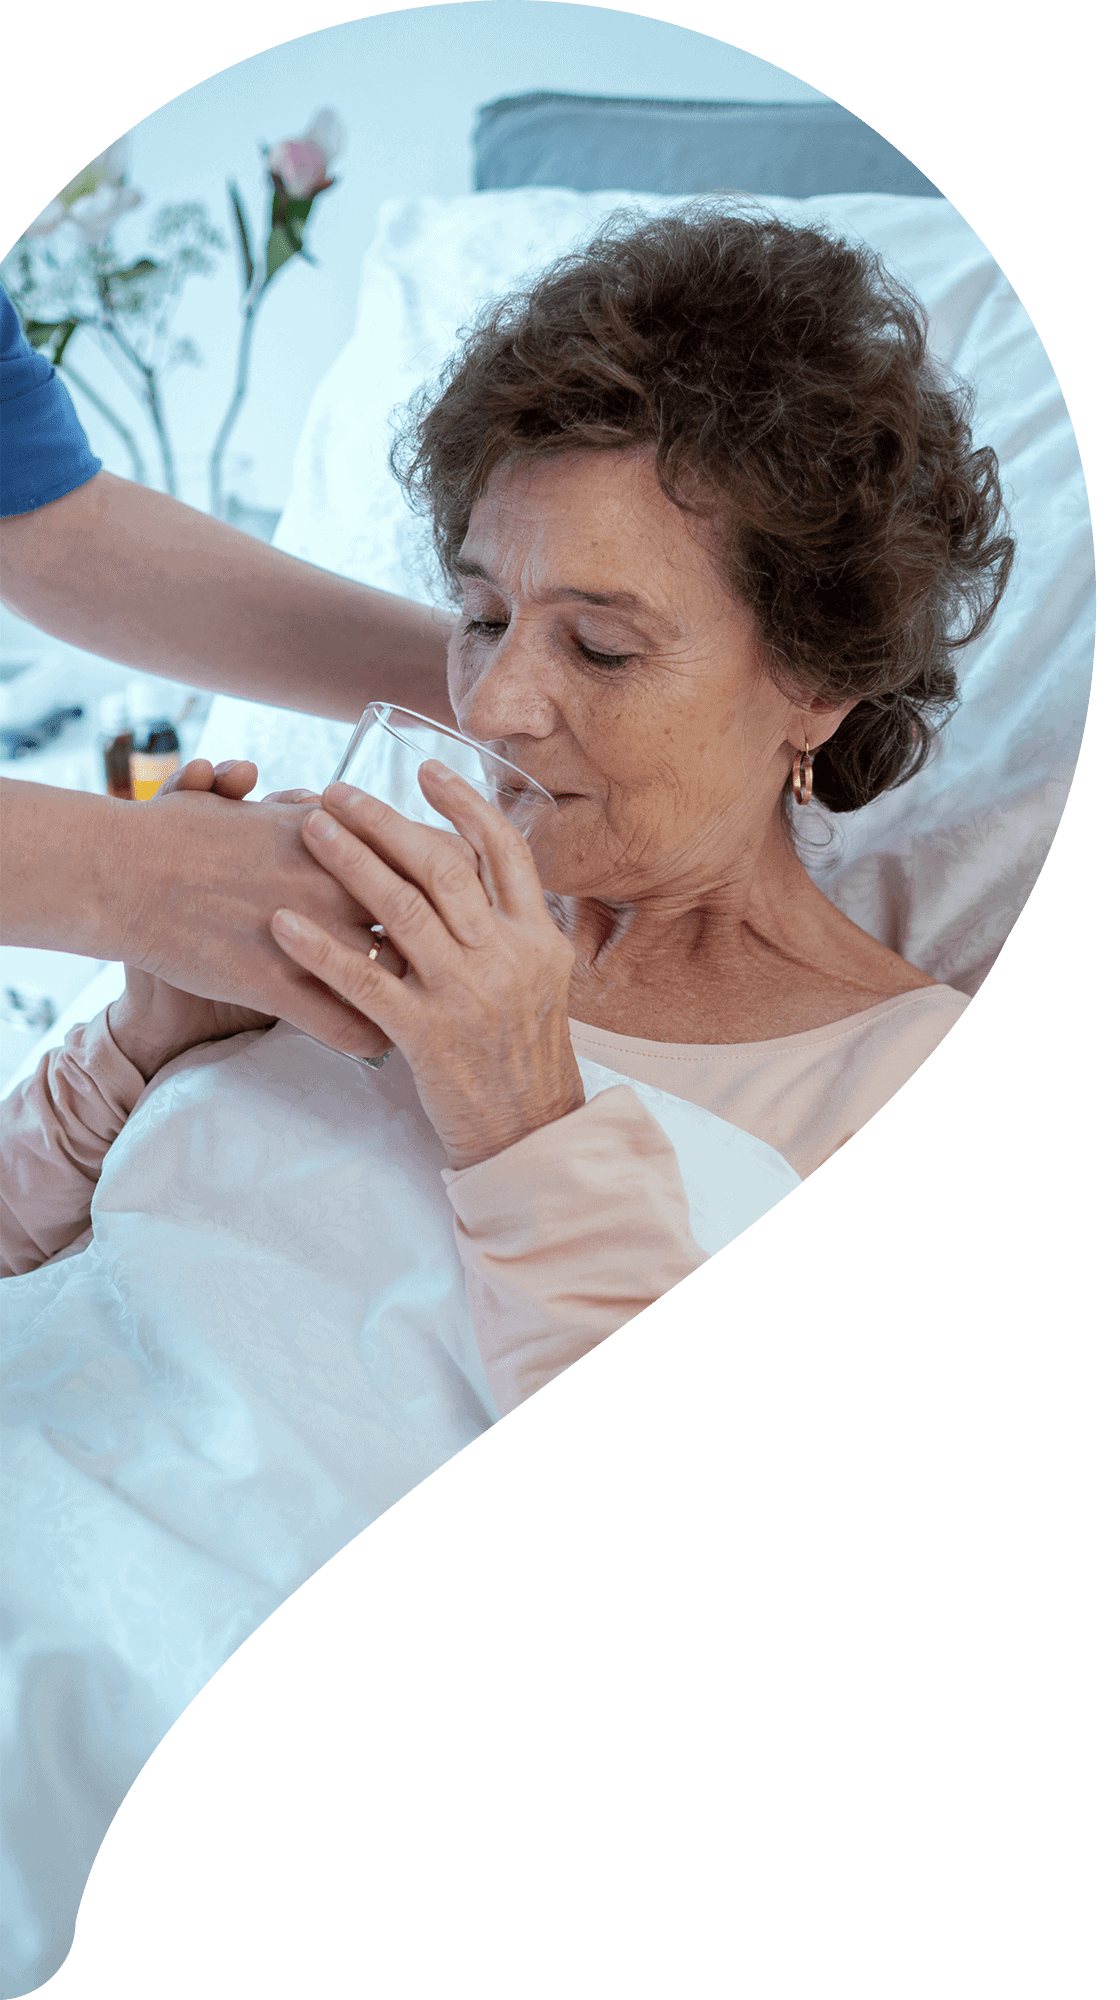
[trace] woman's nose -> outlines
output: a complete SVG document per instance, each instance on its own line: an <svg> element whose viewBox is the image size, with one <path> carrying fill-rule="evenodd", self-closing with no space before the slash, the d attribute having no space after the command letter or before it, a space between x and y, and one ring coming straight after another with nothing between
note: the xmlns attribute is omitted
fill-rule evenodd
<svg viewBox="0 0 1120 2000"><path fill-rule="evenodd" d="M523 737L544 738L555 728L556 711L549 687L547 655L538 640L515 623L509 626L499 643L488 648L482 659L468 655L452 662L451 690L460 728L480 741L493 742Z"/></svg>

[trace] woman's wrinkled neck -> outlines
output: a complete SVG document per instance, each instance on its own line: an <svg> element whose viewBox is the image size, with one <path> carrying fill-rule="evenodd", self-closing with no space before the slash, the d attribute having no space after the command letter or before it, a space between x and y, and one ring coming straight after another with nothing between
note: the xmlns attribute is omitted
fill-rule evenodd
<svg viewBox="0 0 1120 2000"><path fill-rule="evenodd" d="M631 933L638 910L638 905L612 902L599 898L566 896L546 891L545 901L553 920L575 949L577 962L593 964L622 946Z"/></svg>
<svg viewBox="0 0 1120 2000"><path fill-rule="evenodd" d="M688 960L699 971L709 955L726 977L729 953L737 960L754 949L768 956L797 956L798 912L819 896L799 857L780 812L750 852L738 854L726 867L699 882L667 872L665 879L634 899L625 901L600 895L545 895L551 914L574 948L577 968L593 978L640 983Z"/></svg>

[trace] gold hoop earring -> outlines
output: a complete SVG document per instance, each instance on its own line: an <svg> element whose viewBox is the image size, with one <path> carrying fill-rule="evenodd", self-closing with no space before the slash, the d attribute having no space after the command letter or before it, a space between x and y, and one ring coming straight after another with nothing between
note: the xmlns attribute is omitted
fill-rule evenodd
<svg viewBox="0 0 1120 2000"><path fill-rule="evenodd" d="M812 774L814 753L810 751L806 739L805 748L795 758L792 770L792 787L795 800L800 806L809 803L812 797L813 781Z"/></svg>

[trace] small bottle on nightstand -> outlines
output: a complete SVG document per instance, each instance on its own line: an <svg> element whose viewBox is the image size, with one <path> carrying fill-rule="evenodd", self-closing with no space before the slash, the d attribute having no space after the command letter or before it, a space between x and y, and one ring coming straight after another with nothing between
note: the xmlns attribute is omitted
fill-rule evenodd
<svg viewBox="0 0 1120 2000"><path fill-rule="evenodd" d="M168 718L158 718L151 722L146 740L132 749L129 760L132 797L138 801L151 798L165 779L178 770L181 759L179 738L174 724Z"/></svg>
<svg viewBox="0 0 1120 2000"><path fill-rule="evenodd" d="M107 695L100 704L100 722L106 789L110 797L130 800L133 796L130 769L130 757L134 747L134 737L126 693Z"/></svg>

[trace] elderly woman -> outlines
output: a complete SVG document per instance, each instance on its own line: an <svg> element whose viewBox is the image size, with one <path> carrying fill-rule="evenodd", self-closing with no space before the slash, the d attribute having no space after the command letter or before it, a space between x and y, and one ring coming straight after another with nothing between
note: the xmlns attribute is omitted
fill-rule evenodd
<svg viewBox="0 0 1120 2000"><path fill-rule="evenodd" d="M918 1067L966 1003L847 920L813 884L798 855L796 813L812 796L836 813L853 811L918 770L956 693L951 654L988 622L1011 567L993 454L971 445L966 398L942 383L927 356L920 310L868 252L767 218L703 209L607 233L481 324L416 422L403 475L431 513L437 550L463 608L450 648L450 694L461 728L496 748L554 794L559 810L529 846L461 781L429 767L425 788L461 837L435 834L341 785L303 823L308 849L381 924L396 950L371 957L366 934L341 940L281 909L272 928L283 949L395 1043L444 1152L472 1316L498 1407L508 1408L700 1262L671 1150L631 1091L585 1098L577 1055L690 1100L770 1144L804 1177L835 1151ZM187 1043L228 1033L258 1017L217 1013L135 974L105 1023L26 1091L19 1117L78 1166L68 1191L35 1175L23 1173L9 1268L27 1269L84 1227L99 1158L147 1079Z"/></svg>

